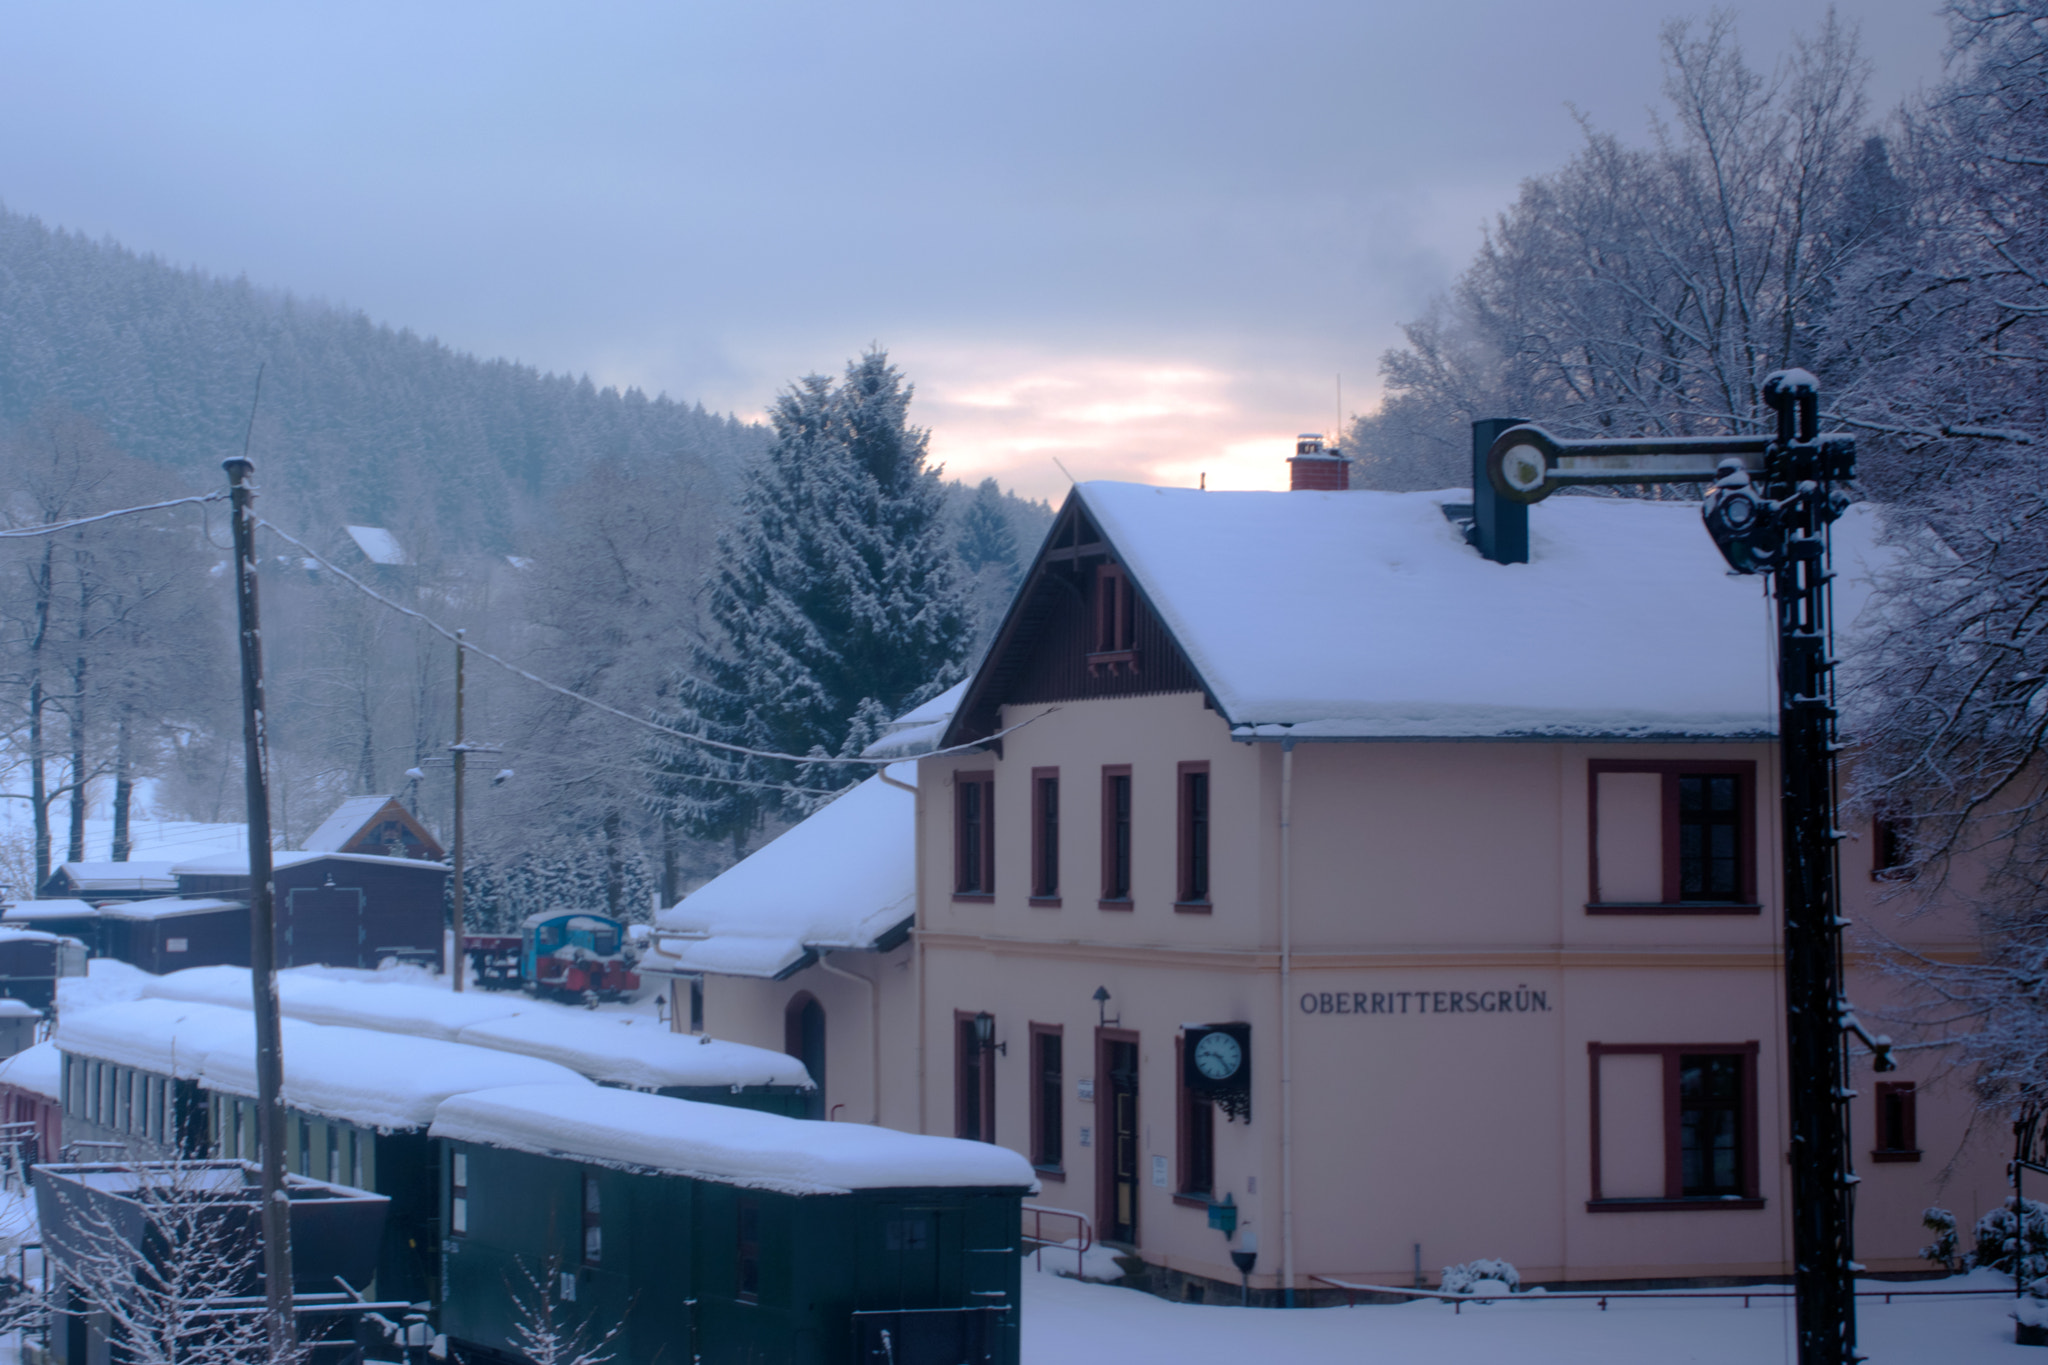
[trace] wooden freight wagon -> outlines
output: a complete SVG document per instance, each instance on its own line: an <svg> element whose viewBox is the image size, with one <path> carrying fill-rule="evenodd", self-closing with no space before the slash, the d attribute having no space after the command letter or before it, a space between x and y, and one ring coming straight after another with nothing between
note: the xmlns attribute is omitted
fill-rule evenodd
<svg viewBox="0 0 2048 1365"><path fill-rule="evenodd" d="M4 1143L7 1158L19 1171L46 1160L56 1160L62 1145L62 1059L53 1043L44 1041L0 1062L0 1126L0 1143Z"/></svg>
<svg viewBox="0 0 2048 1365"><path fill-rule="evenodd" d="M0 997L18 1001L41 1013L54 1007L57 980L62 978L83 976L86 972L87 951L85 945L77 939L35 929L0 926ZM20 1049L9 1047L9 1053Z"/></svg>
<svg viewBox="0 0 2048 1365"><path fill-rule="evenodd" d="M517 1309L512 1287L543 1279L560 1302L562 1318L620 1330L614 1345L621 1365L703 1361L823 1365L889 1360L898 1365L1016 1365L1019 1357L1020 1201L1035 1185L1029 1164L1003 1147L850 1124L818 1123L625 1091L525 1086L459 1095L442 1104L431 1132L441 1143L445 1227L440 1325L459 1361L512 1362Z"/></svg>

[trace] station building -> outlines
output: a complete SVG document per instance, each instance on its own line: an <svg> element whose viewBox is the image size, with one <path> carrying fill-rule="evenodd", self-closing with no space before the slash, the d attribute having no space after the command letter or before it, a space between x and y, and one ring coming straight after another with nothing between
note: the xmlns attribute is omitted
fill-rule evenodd
<svg viewBox="0 0 2048 1365"><path fill-rule="evenodd" d="M686 981L719 1034L769 1046L814 1005L825 1103L838 1116L997 1142L1030 1158L1043 1186L1033 1202L1086 1214L1097 1236L1143 1257L1154 1289L1191 1298L1238 1290L1232 1252L1256 1251L1248 1283L1261 1299L1322 1300L1340 1283L1410 1285L1450 1263L1500 1256L1533 1282L1752 1279L1790 1274L1772 617L1758 580L1729 577L1691 505L1560 497L1530 509L1530 562L1499 565L1467 544L1462 493L1225 493L1094 482L1074 488L977 672L885 744L918 757L914 782L871 780L660 918L682 1028ZM1877 1273L1922 1270L1920 1210L1937 1202L1972 1220L2006 1196L1999 1134L1969 1131L1969 1086L1928 1049L1880 1078L1860 1059L1853 1119L1859 1175L1858 1258ZM1842 845L1845 914L1858 923L1850 996L1871 1017L1895 999L1876 952L1887 941L1941 961L1977 952L1968 917L1918 914L1882 875L1883 840L1868 829ZM1837 528L1837 619L1853 622L1868 591L1875 518L1858 508ZM901 938L878 933L874 868L909 847ZM871 820L876 839L797 837L837 811ZM734 946L772 923L781 947L748 963Z"/></svg>

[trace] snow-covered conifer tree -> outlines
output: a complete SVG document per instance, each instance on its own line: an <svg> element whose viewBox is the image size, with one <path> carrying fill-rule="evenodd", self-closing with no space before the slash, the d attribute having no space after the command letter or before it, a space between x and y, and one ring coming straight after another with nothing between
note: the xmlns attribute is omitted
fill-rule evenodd
<svg viewBox="0 0 2048 1365"><path fill-rule="evenodd" d="M777 441L742 492L737 522L720 539L720 563L709 594L710 642L696 648L676 682L676 706L663 717L674 729L760 750L824 757L842 753L856 728L871 727L874 710L892 713L923 700L960 677L967 641L967 612L945 535L938 472L926 464L927 433L907 422L912 390L879 349L852 361L838 385L823 375L806 376L779 398L771 414ZM661 799L690 834L742 843L766 817L803 814L805 801L785 790L798 776L786 762L748 758L673 740L656 751L671 777ZM858 768L826 765L812 769L811 786L842 787L862 775Z"/></svg>

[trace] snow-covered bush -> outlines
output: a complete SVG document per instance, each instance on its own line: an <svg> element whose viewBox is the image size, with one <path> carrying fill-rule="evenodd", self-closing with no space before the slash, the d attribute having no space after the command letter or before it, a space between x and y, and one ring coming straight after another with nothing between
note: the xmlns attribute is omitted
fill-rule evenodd
<svg viewBox="0 0 2048 1365"><path fill-rule="evenodd" d="M1966 1260L1960 1252L1957 1219L1953 1213L1940 1207L1930 1207L1923 1212L1922 1222L1924 1227L1934 1234L1934 1240L1920 1250L1920 1256L1952 1274L1962 1273L1967 1267Z"/></svg>
<svg viewBox="0 0 2048 1365"><path fill-rule="evenodd" d="M1439 1289L1446 1293L1514 1293L1520 1288L1519 1273L1512 1264L1500 1259L1481 1258L1470 1262L1443 1268Z"/></svg>
<svg viewBox="0 0 2048 1365"><path fill-rule="evenodd" d="M2011 1275L2023 1284L2048 1276L2048 1206L2036 1201L2009 1197L2001 1206L1983 1214L1974 1227L1976 1246L1970 1260L1973 1267L1995 1269Z"/></svg>

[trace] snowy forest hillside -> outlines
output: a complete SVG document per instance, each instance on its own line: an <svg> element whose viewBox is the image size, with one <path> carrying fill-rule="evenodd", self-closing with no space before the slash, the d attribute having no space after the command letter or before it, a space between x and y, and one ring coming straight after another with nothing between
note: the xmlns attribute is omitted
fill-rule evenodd
<svg viewBox="0 0 2048 1365"><path fill-rule="evenodd" d="M452 795L445 745L454 737L454 646L335 571L508 660L632 717L655 717L753 635L746 609L712 599L720 567L789 515L797 464L846 495L829 521L896 592L915 581L947 628L920 650L888 638L865 647L905 677L846 674L817 696L805 732L834 752L876 712L915 703L972 663L1051 516L1046 505L946 480L926 460L909 381L876 352L859 362L881 394L875 417L853 413L830 380L791 375L790 392L828 398L825 436L799 452L774 427L463 353L343 309L188 271L0 209L0 521L18 528L222 487L221 458L242 450L259 364L264 374L254 437L260 513L306 547L264 532L263 592L277 827L297 839L347 795L396 792L445 834ZM239 820L241 777L226 526L217 511L189 507L0 546L0 882L22 890L83 846L85 816L112 817L118 846L131 819ZM678 769L653 747L657 731L544 691L473 658L466 686L466 737L503 750L470 791L473 901L484 923L563 903L641 914L802 810L777 800L715 830L679 817ZM879 442L898 466L873 473L899 490L875 524L861 526L862 495L833 462L846 442ZM830 578L802 585L817 614L876 585ZM706 727L747 730L743 697Z"/></svg>

